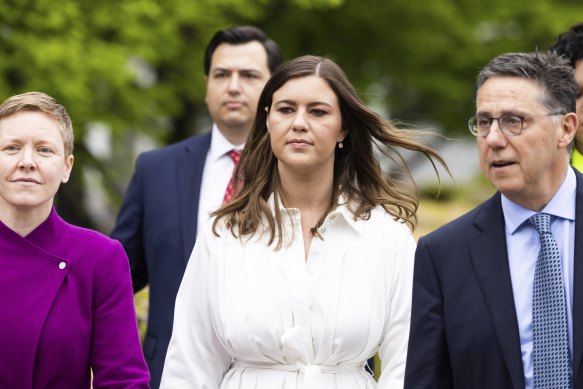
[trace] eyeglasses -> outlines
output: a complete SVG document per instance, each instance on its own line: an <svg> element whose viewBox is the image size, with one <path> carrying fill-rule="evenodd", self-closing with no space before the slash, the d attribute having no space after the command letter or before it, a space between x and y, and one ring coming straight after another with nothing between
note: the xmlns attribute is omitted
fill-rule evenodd
<svg viewBox="0 0 583 389"><path fill-rule="evenodd" d="M493 122L497 121L500 129L503 133L509 136L516 136L521 134L526 118L525 116L510 114L509 114L498 117L476 116L466 119L469 130L474 136L481 137L486 137L489 133ZM554 113L536 115L532 115L531 117L542 116L546 116L563 115L563 113L558 112Z"/></svg>

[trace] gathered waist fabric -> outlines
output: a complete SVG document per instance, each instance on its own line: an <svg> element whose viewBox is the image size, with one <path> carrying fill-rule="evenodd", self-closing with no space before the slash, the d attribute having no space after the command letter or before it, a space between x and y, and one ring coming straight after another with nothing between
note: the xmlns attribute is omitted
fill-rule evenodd
<svg viewBox="0 0 583 389"><path fill-rule="evenodd" d="M233 366L235 368L243 368L268 369L289 372L298 372L303 379L302 389L320 389L324 386L322 374L332 374L364 371L365 362L351 363L345 363L333 365L318 365L288 364L266 363L235 360Z"/></svg>

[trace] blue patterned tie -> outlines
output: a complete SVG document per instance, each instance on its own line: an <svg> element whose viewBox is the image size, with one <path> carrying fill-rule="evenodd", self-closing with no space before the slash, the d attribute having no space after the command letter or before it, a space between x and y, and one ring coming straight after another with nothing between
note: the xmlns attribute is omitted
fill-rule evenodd
<svg viewBox="0 0 583 389"><path fill-rule="evenodd" d="M565 294L562 273L562 268L558 246L550 230L550 215L539 213L527 219L540 235L541 246L535 270L533 292L533 310L532 315L534 389L564 389L572 388L571 381L571 366L569 353Z"/></svg>

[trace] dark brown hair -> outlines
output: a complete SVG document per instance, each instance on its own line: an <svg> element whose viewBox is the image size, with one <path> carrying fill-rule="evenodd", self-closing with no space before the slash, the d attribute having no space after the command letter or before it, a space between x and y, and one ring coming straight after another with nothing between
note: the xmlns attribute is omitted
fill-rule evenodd
<svg viewBox="0 0 583 389"><path fill-rule="evenodd" d="M404 185L397 176L413 181L404 160L396 149L403 148L422 153L428 158L436 170L435 159L449 172L446 163L438 153L414 140L415 136L411 131L399 129L368 108L362 101L341 68L330 59L313 56L302 56L280 66L266 84L260 97L255 121L235 173L235 186L240 188L238 195L232 202L214 213L213 233L217 234L218 223L224 219L225 225L235 237L251 236L265 227L270 235L269 246L277 239L276 250L282 246L282 219L278 208L281 185L277 166L278 162L272 151L269 134L266 125L268 111L271 107L273 94L289 80L312 76L317 76L326 81L338 98L341 113L342 127L348 134L344 140L342 149L337 148L335 154L333 188L328 208L311 232L318 237L317 229L323 222L326 216L338 206L341 194L356 219L368 219L373 208L380 205L390 214L414 227L419 196L415 187ZM375 149L378 143L384 153L395 162L394 176L386 176L383 172ZM275 213L270 208L267 201L272 192L275 197Z"/></svg>
<svg viewBox="0 0 583 389"><path fill-rule="evenodd" d="M254 26L237 26L228 29L217 31L210 41L206 48L204 56L204 71L205 75L209 75L210 68L213 54L218 46L223 43L234 45L243 44L255 41L261 43L265 50L267 55L267 64L271 74L283 61L283 55L278 45L273 40L269 39L265 33L260 29Z"/></svg>

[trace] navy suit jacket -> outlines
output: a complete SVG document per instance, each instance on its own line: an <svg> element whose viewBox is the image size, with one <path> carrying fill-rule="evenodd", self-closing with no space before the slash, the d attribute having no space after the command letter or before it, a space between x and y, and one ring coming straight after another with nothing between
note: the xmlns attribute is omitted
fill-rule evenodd
<svg viewBox="0 0 583 389"><path fill-rule="evenodd" d="M202 175L207 153L211 142L210 132L167 147L143 153L138 157L134 174L130 183L114 229L111 236L121 242L129 257L134 293L150 284L148 327L143 347L145 356L151 375L151 388L159 388L164 361L172 330L175 300L185 269L196 239L198 207Z"/></svg>
<svg viewBox="0 0 583 389"><path fill-rule="evenodd" d="M504 221L500 194L496 193L493 197L465 215L453 221L419 240L415 261L412 314L405 382L405 388L416 389L428 388L435 389L446 388L525 389L517 316L514 303L508 260ZM583 175L576 173L577 179L575 232L573 311L573 368L574 388L583 389L583 379L581 363L583 348Z"/></svg>

